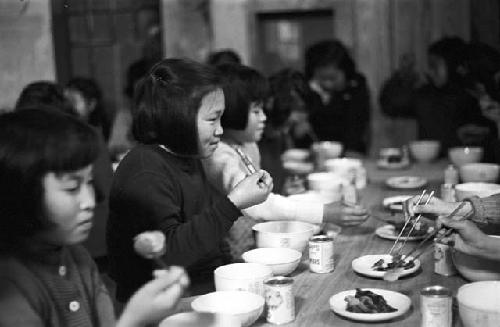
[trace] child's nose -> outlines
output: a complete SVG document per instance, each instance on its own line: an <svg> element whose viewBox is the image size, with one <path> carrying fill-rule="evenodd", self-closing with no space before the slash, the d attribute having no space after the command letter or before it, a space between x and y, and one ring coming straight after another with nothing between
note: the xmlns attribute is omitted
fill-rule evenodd
<svg viewBox="0 0 500 327"><path fill-rule="evenodd" d="M95 190L93 186L92 185L88 185L83 188L81 198L80 205L80 209L91 210L95 208Z"/></svg>

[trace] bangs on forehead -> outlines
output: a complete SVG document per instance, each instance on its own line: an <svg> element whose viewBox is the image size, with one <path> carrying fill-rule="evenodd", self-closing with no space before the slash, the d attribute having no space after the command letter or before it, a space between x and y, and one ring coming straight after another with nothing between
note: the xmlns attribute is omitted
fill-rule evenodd
<svg viewBox="0 0 500 327"><path fill-rule="evenodd" d="M45 171L64 172L79 170L91 164L97 159L99 152L99 141L97 133L89 133L88 130L80 129L74 133L65 138L57 140L49 140L50 144L46 144L44 147L42 158L44 158L42 165L44 165Z"/></svg>

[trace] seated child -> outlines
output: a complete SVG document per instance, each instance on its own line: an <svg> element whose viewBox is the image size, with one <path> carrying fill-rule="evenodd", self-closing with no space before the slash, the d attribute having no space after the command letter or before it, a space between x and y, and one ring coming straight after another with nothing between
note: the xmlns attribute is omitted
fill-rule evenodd
<svg viewBox="0 0 500 327"><path fill-rule="evenodd" d="M90 126L66 114L58 113L56 109L36 109L18 111L0 116L0 205L2 212L0 223L0 326L43 326L48 327L115 326L115 319L112 301L90 256L80 244L88 237L92 224L92 218L98 191L94 189L93 182L92 164L99 154L98 135ZM156 279L148 283L137 292L126 307L116 326L144 326L157 322L168 314L181 295L188 281L182 269L175 267Z"/></svg>

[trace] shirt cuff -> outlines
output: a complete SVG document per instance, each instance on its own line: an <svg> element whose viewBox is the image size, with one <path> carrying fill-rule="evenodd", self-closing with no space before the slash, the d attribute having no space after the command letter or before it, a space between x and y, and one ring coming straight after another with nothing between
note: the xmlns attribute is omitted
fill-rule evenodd
<svg viewBox="0 0 500 327"><path fill-rule="evenodd" d="M486 217L486 212L481 199L477 196L473 196L465 199L463 200L470 202L473 208L473 215L471 219L472 220L479 223L485 223L487 222Z"/></svg>

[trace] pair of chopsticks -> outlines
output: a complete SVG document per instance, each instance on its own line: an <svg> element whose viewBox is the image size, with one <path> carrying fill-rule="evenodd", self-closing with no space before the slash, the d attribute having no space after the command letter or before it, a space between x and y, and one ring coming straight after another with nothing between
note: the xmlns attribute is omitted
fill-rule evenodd
<svg viewBox="0 0 500 327"><path fill-rule="evenodd" d="M397 237L388 253L390 256L398 244L406 228L411 221L412 224L410 229L408 233L407 231L406 237L401 246L397 249L396 256L399 255L406 244L407 241L414 229L416 225L420 220L422 216L422 213L415 218L411 216L406 217L408 212L404 209L405 215L405 223L403 227ZM427 190L423 190L417 202L414 206L420 205L423 198L426 194ZM434 195L434 190L428 196L426 200L425 204L428 204Z"/></svg>
<svg viewBox="0 0 500 327"><path fill-rule="evenodd" d="M258 171L257 170L248 156L243 152L239 146L234 145L233 148L239 156L242 161L244 164L249 174L253 174ZM258 180L258 185L262 188L267 186L263 179L262 178Z"/></svg>

